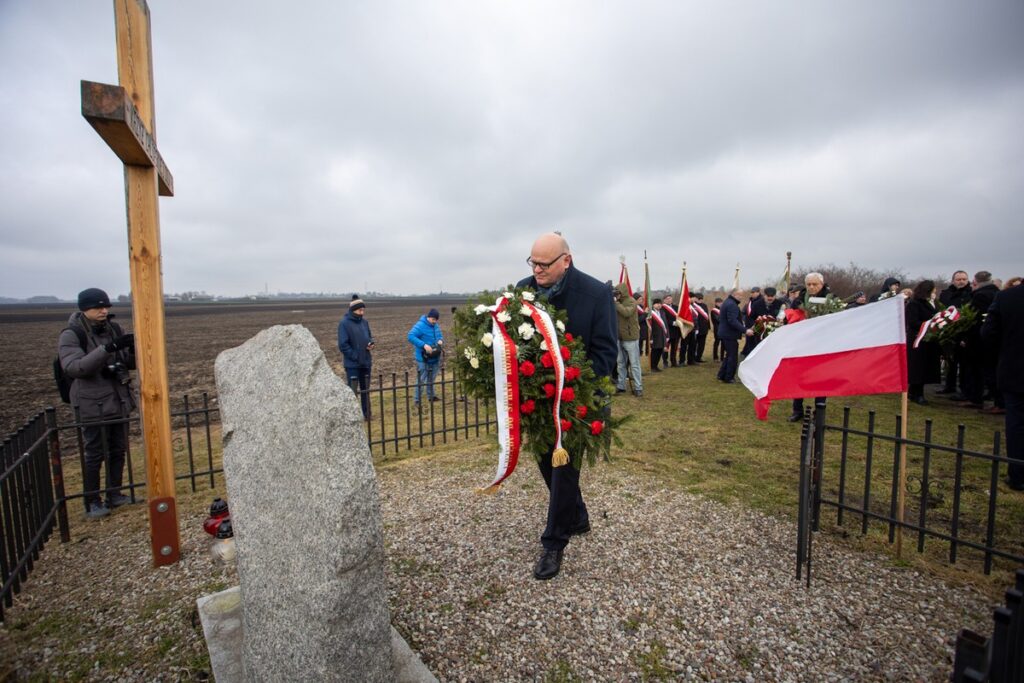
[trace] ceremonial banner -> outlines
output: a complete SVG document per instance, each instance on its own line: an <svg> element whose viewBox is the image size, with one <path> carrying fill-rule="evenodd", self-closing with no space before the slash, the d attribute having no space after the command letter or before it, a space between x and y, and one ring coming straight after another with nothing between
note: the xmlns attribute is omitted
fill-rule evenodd
<svg viewBox="0 0 1024 683"><path fill-rule="evenodd" d="M686 269L684 264L681 281L679 310L674 324L679 327L682 333L682 337L685 338L695 326L692 309L692 303L690 299L686 274Z"/></svg>
<svg viewBox="0 0 1024 683"><path fill-rule="evenodd" d="M764 339L739 366L738 378L755 395L755 409L759 419L766 420L771 401L780 399L901 392L907 391L907 358L904 308L905 297L898 295L880 302L783 326Z"/></svg>

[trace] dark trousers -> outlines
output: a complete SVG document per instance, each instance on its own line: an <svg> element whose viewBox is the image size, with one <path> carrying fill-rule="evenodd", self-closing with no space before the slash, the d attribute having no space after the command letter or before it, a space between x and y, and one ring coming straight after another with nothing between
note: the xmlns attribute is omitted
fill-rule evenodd
<svg viewBox="0 0 1024 683"><path fill-rule="evenodd" d="M1007 457L1016 462L1008 467L1008 477L1012 485L1016 487L1024 486L1024 393L1004 391L1002 394L1006 409L1005 419L1006 447Z"/></svg>
<svg viewBox="0 0 1024 683"><path fill-rule="evenodd" d="M722 340L715 335L713 343L713 360L719 360L720 356L722 352Z"/></svg>
<svg viewBox="0 0 1024 683"><path fill-rule="evenodd" d="M956 391L958 386L961 394L966 395L965 374L964 362L962 350L957 347L953 347L944 349L944 354L946 369L946 373L944 387L947 393L952 393Z"/></svg>
<svg viewBox="0 0 1024 683"><path fill-rule="evenodd" d="M646 323L640 326L639 347L639 354L642 356L649 352L649 333L647 324Z"/></svg>
<svg viewBox="0 0 1024 683"><path fill-rule="evenodd" d="M651 359L650 366L652 371L658 369L660 362L661 362L664 350L663 348L652 348L650 352L651 354Z"/></svg>
<svg viewBox="0 0 1024 683"><path fill-rule="evenodd" d="M965 383L967 389L966 394L967 400L972 403L980 405L984 400L986 374L984 364L984 359L974 354L967 354L966 361L960 368L966 371Z"/></svg>
<svg viewBox="0 0 1024 683"><path fill-rule="evenodd" d="M549 500L546 526L541 538L542 545L547 550L562 550L568 544L572 530L589 522L589 515L579 487L580 472L571 463L557 468L551 466L551 453L539 460L538 466L549 490Z"/></svg>
<svg viewBox="0 0 1024 683"><path fill-rule="evenodd" d="M690 342L687 351L687 362L691 365L699 361L702 361L705 349L706 341L706 333L702 334L691 334Z"/></svg>
<svg viewBox="0 0 1024 683"><path fill-rule="evenodd" d="M738 339L719 340L722 342L722 360L718 374L718 379L729 382L734 380L738 365L739 343Z"/></svg>
<svg viewBox="0 0 1024 683"><path fill-rule="evenodd" d="M670 333L668 352L668 358L669 364L673 367L677 366L679 360L686 360L680 358L678 351L680 346L681 338L680 333L677 332L674 334ZM676 330L679 328L671 328Z"/></svg>
<svg viewBox="0 0 1024 683"><path fill-rule="evenodd" d="M86 505L101 502L100 475L100 467L106 462L106 494L118 493L122 484L125 459L126 435L126 424L113 424L111 425L85 426L82 429L84 444L84 460L83 483Z"/></svg>
<svg viewBox="0 0 1024 683"><path fill-rule="evenodd" d="M370 400L368 391L370 383L370 368L352 368L346 367L345 369L349 385L354 392L358 391L360 401L363 415L365 420L369 420L371 415Z"/></svg>

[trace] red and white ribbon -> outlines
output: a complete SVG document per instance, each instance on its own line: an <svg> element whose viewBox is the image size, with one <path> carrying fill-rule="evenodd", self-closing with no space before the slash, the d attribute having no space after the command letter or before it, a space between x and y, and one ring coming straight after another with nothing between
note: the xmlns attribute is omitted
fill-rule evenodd
<svg viewBox="0 0 1024 683"><path fill-rule="evenodd" d="M924 336L932 329L940 329L947 324L954 322L960 318L960 311L954 306L949 306L948 308L935 314L928 320L922 323L913 343L913 348L917 349Z"/></svg>
<svg viewBox="0 0 1024 683"><path fill-rule="evenodd" d="M506 478L511 475L517 464L521 444L520 423L519 389L517 348L504 323L499 319L499 315L509 305L509 299L503 296L496 301L495 309L491 311L492 321L492 348L495 384L496 413L498 426L497 433L499 445L498 463L495 480L480 491L491 493L495 492Z"/></svg>
<svg viewBox="0 0 1024 683"><path fill-rule="evenodd" d="M552 400L552 414L556 437L552 458L552 467L558 467L568 464L568 453L562 446L562 434L560 412L561 393L564 386L565 367L558 342L557 331L548 313L539 309L530 302L523 300L523 306L530 311L530 316L537 330L541 335L553 362L552 368L555 374L555 391Z"/></svg>
<svg viewBox="0 0 1024 683"><path fill-rule="evenodd" d="M655 321L656 324L659 325L663 332L667 334L668 330L660 311L656 309L652 309L649 318Z"/></svg>

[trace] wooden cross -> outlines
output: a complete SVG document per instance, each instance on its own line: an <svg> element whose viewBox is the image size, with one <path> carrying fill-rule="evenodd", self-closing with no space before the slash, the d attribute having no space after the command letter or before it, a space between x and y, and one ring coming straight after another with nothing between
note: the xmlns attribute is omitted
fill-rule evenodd
<svg viewBox="0 0 1024 683"><path fill-rule="evenodd" d="M82 81L82 114L124 164L129 256L136 354L140 377L141 418L144 437L151 544L155 567L179 561L180 543L175 496L175 483L171 435L162 284L158 195L173 196L173 179L158 151L156 143L150 21L146 0L114 0L119 86Z"/></svg>

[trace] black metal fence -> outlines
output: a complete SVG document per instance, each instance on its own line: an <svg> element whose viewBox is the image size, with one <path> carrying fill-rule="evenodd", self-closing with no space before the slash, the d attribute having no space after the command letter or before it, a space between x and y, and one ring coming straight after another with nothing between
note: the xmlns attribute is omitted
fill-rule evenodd
<svg viewBox="0 0 1024 683"><path fill-rule="evenodd" d="M138 415L88 425L77 419L59 425L56 412L52 407L29 420L23 427L3 441L0 465L0 621L38 559L41 550L56 528L63 543L71 540L67 502L79 499L85 512L87 499L104 493L105 486L97 491L84 491L86 428L101 424L127 430L124 477L120 490L127 493L132 503L140 501L146 486L144 464L136 455L142 440ZM433 387L438 401L423 401L421 410L413 404L417 380L392 374L388 383L381 374L361 394L373 405L372 418L365 423L370 453L385 458L398 452L487 435L497 423L492 402L466 398L456 380L442 370ZM175 478L195 494L201 487L212 489L218 486L217 475L222 476L219 411L216 400L203 393L198 403L186 396L172 406L172 444ZM107 473L111 455L104 439L102 447L105 452L103 472ZM65 487L65 469L77 458L78 470L71 469Z"/></svg>
<svg viewBox="0 0 1024 683"><path fill-rule="evenodd" d="M963 629L958 633L955 649L954 668L951 680L955 683L982 683L988 681L995 683L1007 683L1024 681L1024 606L1021 601L1024 596L1024 569L1017 569L1015 586L1005 592L1005 606L996 607L993 614L994 625L991 637L987 638L968 629Z"/></svg>
<svg viewBox="0 0 1024 683"><path fill-rule="evenodd" d="M904 531L915 541L918 553L925 552L927 539L937 539L948 545L948 563L957 563L964 548L981 559L984 572L989 575L997 558L1024 565L1024 542L1018 525L1009 514L1000 515L1000 470L1011 461L1001 454L1001 432L993 432L991 452L966 448L966 427L958 425L955 443L943 443L933 435L933 422L926 419L922 439L904 438L901 417L897 415L892 433L880 431L875 411L868 412L866 428L851 427L851 408L843 408L842 425L827 424L825 403L816 401L814 412L806 409L801 439L800 497L798 515L797 579L805 568L810 583L812 533L820 528L822 506L836 510L836 525L843 528L853 521L864 536L872 526L886 528L889 542L901 549ZM838 444L826 444L828 434L839 434ZM966 496L971 496L971 505L965 504Z"/></svg>

